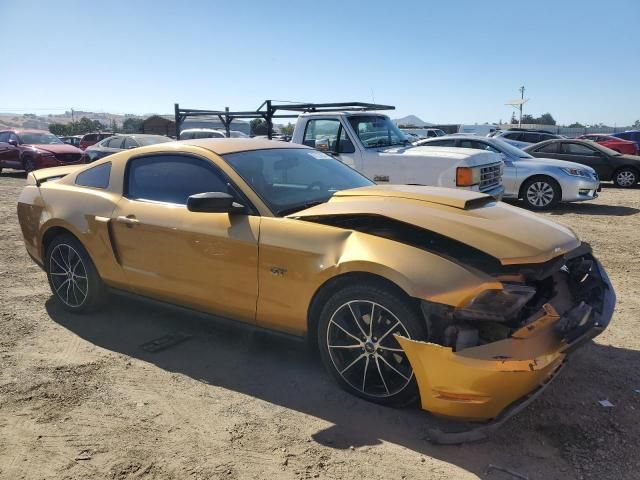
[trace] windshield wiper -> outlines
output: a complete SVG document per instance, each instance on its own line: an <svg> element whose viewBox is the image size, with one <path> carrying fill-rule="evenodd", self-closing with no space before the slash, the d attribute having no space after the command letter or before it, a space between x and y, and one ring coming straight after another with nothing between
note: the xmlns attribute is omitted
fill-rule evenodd
<svg viewBox="0 0 640 480"><path fill-rule="evenodd" d="M276 213L277 216L284 216L321 204L326 203L327 199L308 202L285 208L278 211Z"/></svg>

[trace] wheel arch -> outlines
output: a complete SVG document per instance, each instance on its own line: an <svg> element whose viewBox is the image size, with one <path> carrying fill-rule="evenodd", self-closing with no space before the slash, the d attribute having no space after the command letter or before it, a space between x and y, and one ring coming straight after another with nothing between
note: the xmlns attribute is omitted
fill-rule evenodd
<svg viewBox="0 0 640 480"><path fill-rule="evenodd" d="M530 180L537 179L550 179L554 181L557 185L560 191L560 201L563 195L562 186L559 180L552 175L548 173L539 173L530 175L522 180L519 189L518 195L518 199L523 199L525 191L525 186Z"/></svg>
<svg viewBox="0 0 640 480"><path fill-rule="evenodd" d="M41 236L40 249L43 261L44 261L46 254L47 249L53 239L60 235L64 234L68 234L72 236L82 244L84 248L88 251L81 238L76 234L72 230L66 226L58 224L54 224L46 228Z"/></svg>
<svg viewBox="0 0 640 480"><path fill-rule="evenodd" d="M415 309L417 314L422 318L425 318L420 308L420 300L412 296L404 289L392 280L378 274L364 271L353 271L342 273L332 277L319 286L312 297L307 310L307 329L306 338L310 346L317 347L317 328L320 314L323 306L330 297L346 285L357 283L363 283L367 282L381 286L390 290L406 300Z"/></svg>

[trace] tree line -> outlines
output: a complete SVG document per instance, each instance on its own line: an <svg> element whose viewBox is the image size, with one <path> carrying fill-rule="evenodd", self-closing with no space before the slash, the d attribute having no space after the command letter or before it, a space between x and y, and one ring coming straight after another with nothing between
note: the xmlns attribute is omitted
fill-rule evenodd
<svg viewBox="0 0 640 480"><path fill-rule="evenodd" d="M82 117L79 121L71 122L65 124L61 123L53 123L49 125L49 131L55 135L60 136L64 136L83 135L87 133L106 131L116 133L141 133L142 129L143 119L131 117L127 118L123 121L122 126L118 127L117 123L113 119L110 126L108 126L97 120L91 120L86 117Z"/></svg>

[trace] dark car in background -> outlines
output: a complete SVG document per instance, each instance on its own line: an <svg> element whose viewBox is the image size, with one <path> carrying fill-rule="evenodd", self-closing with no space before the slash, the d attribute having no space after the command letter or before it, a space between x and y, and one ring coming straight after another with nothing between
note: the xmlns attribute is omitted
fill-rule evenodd
<svg viewBox="0 0 640 480"><path fill-rule="evenodd" d="M593 141L603 146L623 154L636 155L638 154L638 146L635 142L618 138L608 134L587 134L577 137L578 139L589 140Z"/></svg>
<svg viewBox="0 0 640 480"><path fill-rule="evenodd" d="M41 130L12 129L0 131L0 172L5 168L24 170L28 172L42 168L73 164L82 163L82 151L78 148L64 143L56 136L49 132Z"/></svg>
<svg viewBox="0 0 640 480"><path fill-rule="evenodd" d="M632 141L635 142L639 149L640 151L640 130L631 130L623 132L617 133L612 134L612 136L626 140Z"/></svg>
<svg viewBox="0 0 640 480"><path fill-rule="evenodd" d="M135 148L162 143L170 142L175 140L165 136L146 134L123 134L121 135L114 135L103 140L87 148L84 153L87 163L92 162L99 159L118 152Z"/></svg>
<svg viewBox="0 0 640 480"><path fill-rule="evenodd" d="M523 149L526 152L535 157L540 157L565 160L589 166L595 170L602 181L613 181L616 186L624 188L634 187L640 179L640 157L633 155L624 155L592 141L575 139L558 139L545 141Z"/></svg>
<svg viewBox="0 0 640 480"><path fill-rule="evenodd" d="M80 141L79 148L83 150L103 140L104 139L114 135L114 132L100 132L96 133L88 133L83 136Z"/></svg>

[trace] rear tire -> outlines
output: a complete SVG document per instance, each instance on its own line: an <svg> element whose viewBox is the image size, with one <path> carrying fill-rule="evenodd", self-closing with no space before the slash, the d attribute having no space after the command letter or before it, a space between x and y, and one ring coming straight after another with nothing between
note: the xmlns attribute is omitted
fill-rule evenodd
<svg viewBox="0 0 640 480"><path fill-rule="evenodd" d="M45 268L51 289L54 296L62 305L66 309L72 312L79 313L89 312L96 309L102 305L106 299L107 294L104 284L97 271L94 264L86 250L76 238L70 234L62 234L55 237L48 246L45 257Z"/></svg>
<svg viewBox="0 0 640 480"><path fill-rule="evenodd" d="M635 169L628 167L624 167L614 173L613 181L616 186L620 188L630 188L638 183L638 173Z"/></svg>
<svg viewBox="0 0 640 480"><path fill-rule="evenodd" d="M552 178L545 176L531 177L525 182L522 188L522 197L527 208L538 211L548 210L556 206L561 199L562 194L559 184Z"/></svg>
<svg viewBox="0 0 640 480"><path fill-rule="evenodd" d="M398 334L412 339L426 340L428 336L426 324L408 300L390 288L373 282L366 282L344 288L336 292L329 298L321 312L318 323L318 344L321 358L326 368L341 387L350 393L375 403L391 406L403 406L416 401L419 395L417 384L412 368L404 352L393 335Z"/></svg>

